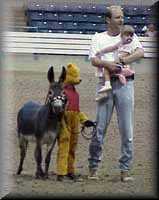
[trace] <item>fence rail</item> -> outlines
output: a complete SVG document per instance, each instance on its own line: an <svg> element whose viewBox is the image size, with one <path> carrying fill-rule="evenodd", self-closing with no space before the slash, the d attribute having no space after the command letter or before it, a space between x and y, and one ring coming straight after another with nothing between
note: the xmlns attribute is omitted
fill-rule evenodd
<svg viewBox="0 0 159 200"><path fill-rule="evenodd" d="M4 32L3 35L3 46L2 50L5 52L24 53L30 53L51 54L76 55L88 55L91 41L92 35L74 34L52 33L40 33L18 32ZM155 38L147 37L138 37L141 42L145 51L145 58L153 58L157 57L157 43Z"/></svg>

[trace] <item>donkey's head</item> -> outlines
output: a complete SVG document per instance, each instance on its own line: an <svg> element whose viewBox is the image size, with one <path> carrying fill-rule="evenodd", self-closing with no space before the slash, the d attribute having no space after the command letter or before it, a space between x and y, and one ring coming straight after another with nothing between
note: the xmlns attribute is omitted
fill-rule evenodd
<svg viewBox="0 0 159 200"><path fill-rule="evenodd" d="M50 84L50 85L47 98L47 103L49 104L52 111L54 113L58 114L63 112L64 111L67 100L67 99L64 93L63 88L63 83L66 77L66 70L64 66L62 69L62 71L58 81L55 81L54 76L54 70L52 66L51 66L48 71L47 77Z"/></svg>

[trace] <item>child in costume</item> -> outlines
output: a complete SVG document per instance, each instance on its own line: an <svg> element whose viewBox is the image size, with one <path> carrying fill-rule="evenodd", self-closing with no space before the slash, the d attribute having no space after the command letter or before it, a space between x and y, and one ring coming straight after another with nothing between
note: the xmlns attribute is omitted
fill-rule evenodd
<svg viewBox="0 0 159 200"><path fill-rule="evenodd" d="M65 116L66 126L63 126L59 135L58 141L57 162L57 180L62 182L65 178L66 179L76 180L78 177L75 171L75 153L77 148L78 138L80 131L79 127L81 123L82 124L87 127L94 126L94 122L90 121L86 115L82 112L80 111L79 102L79 94L76 89L75 86L81 82L80 75L80 71L78 67L74 64L69 64L67 65L66 74L66 78L64 82L64 92L67 98L67 102L68 102L66 107Z"/></svg>

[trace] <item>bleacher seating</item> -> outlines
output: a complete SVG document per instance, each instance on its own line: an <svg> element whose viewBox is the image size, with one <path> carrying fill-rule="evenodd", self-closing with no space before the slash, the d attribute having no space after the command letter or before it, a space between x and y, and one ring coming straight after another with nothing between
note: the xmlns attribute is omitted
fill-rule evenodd
<svg viewBox="0 0 159 200"><path fill-rule="evenodd" d="M104 16L100 15L96 15L90 14L88 16L88 22L97 23L105 23L105 19Z"/></svg>
<svg viewBox="0 0 159 200"><path fill-rule="evenodd" d="M51 32L72 33L78 33L91 34L96 32L100 32L106 30L105 19L105 14L107 5L103 4L79 3L47 3L40 1L41 2L35 1L37 2L30 2L26 10L26 13L28 21L27 23L29 27L37 27L37 29L30 28L29 31L34 32L32 31L45 32ZM126 6L122 6L124 13L124 23L132 25L135 29L136 33L140 36L144 35L143 34L142 28L149 23L151 14L151 8L148 6L128 6L124 5Z"/></svg>
<svg viewBox="0 0 159 200"><path fill-rule="evenodd" d="M88 20L88 15L87 14L83 14L77 13L78 14L73 15L73 21L76 22L87 22Z"/></svg>
<svg viewBox="0 0 159 200"><path fill-rule="evenodd" d="M44 15L44 20L51 21L58 21L58 17L57 13L55 13L45 12Z"/></svg>
<svg viewBox="0 0 159 200"><path fill-rule="evenodd" d="M73 15L68 13L59 13L58 18L59 21L73 21Z"/></svg>

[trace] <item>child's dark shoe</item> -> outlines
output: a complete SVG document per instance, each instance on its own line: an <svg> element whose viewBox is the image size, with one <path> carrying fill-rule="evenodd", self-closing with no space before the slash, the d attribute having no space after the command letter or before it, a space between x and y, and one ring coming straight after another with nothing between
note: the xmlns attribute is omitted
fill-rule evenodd
<svg viewBox="0 0 159 200"><path fill-rule="evenodd" d="M66 175L57 175L57 181L60 181L61 182L65 180L69 180L68 179Z"/></svg>
<svg viewBox="0 0 159 200"><path fill-rule="evenodd" d="M80 174L68 173L67 176L69 179L77 182L82 182L83 180L83 179Z"/></svg>

